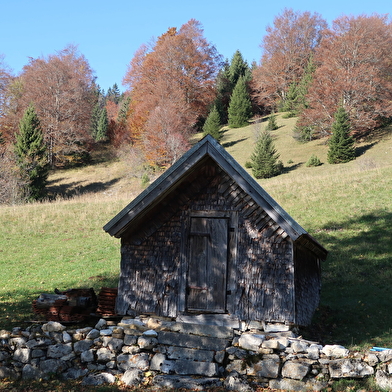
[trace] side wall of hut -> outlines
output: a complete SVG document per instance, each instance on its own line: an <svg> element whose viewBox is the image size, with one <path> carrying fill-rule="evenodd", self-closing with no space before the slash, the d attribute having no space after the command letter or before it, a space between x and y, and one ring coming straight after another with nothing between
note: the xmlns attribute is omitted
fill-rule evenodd
<svg viewBox="0 0 392 392"><path fill-rule="evenodd" d="M321 273L320 260L314 253L303 247L297 245L294 250L295 258L295 295L296 317L296 324L301 325L306 325L310 324L314 312L319 304L321 285Z"/></svg>
<svg viewBox="0 0 392 392"><path fill-rule="evenodd" d="M182 241L186 235L186 227L190 211L214 211L235 213L237 226L230 234L230 259L228 263L228 289L227 311L243 320L287 321L295 322L293 243L283 230L274 224L266 213L227 175L212 161L200 169L177 189L151 217L147 217L129 235L122 238L121 253L121 271L117 304L117 313L125 314L153 313L159 315L173 317L179 313L179 300L183 286L182 261L185 252Z"/></svg>

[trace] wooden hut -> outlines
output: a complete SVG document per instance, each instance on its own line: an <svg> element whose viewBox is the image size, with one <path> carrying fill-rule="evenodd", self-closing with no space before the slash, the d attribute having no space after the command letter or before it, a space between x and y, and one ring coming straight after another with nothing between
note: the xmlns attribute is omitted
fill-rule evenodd
<svg viewBox="0 0 392 392"><path fill-rule="evenodd" d="M308 325L319 302L320 286L320 262L326 258L328 252L279 206L215 139L208 135L200 141L107 224L103 227L109 234L121 239L121 267L116 308L118 314L126 315L149 314L172 317L190 314L228 314L241 320L250 321L281 322L299 325Z"/></svg>

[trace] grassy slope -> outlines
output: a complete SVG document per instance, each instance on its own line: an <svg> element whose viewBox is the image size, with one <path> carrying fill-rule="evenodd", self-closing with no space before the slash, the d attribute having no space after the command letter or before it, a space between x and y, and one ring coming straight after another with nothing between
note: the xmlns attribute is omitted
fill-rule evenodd
<svg viewBox="0 0 392 392"><path fill-rule="evenodd" d="M296 120L278 117L279 130L273 131L275 143L286 169L284 174L268 180L260 180L260 184L306 229L331 252L323 267L322 303L316 315L314 325L304 334L328 343L392 346L392 333L389 328L392 323L392 314L389 302L392 279L392 270L389 265L392 255L390 224L392 217L392 134L385 134L382 140L375 139L359 146L362 155L352 162L340 165L326 164L327 147L322 139L301 145L292 138L292 129ZM119 241L103 232L102 226L129 202L140 190L140 181L129 176L129 169L120 162L112 161L108 163L103 162L80 169L58 172L50 177L52 191L61 192L75 197L69 200L23 206L0 207L0 329L20 324L22 319L31 319L30 303L40 292L52 292L53 288L90 287L114 286L119 273ZM253 149L255 133L262 123L239 129L225 130L221 143L242 165L247 161ZM305 163L312 154L316 154L324 164L315 168L305 168Z"/></svg>

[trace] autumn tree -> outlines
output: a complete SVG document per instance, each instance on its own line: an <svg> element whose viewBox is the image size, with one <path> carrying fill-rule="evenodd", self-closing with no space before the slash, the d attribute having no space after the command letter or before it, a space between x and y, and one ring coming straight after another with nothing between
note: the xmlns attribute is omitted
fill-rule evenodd
<svg viewBox="0 0 392 392"><path fill-rule="evenodd" d="M187 147L187 140L190 133L194 128L201 116L206 116L209 106L215 98L214 82L220 65L220 58L215 48L203 36L203 31L199 22L192 19L178 29L170 28L166 33L159 37L151 47L144 45L137 51L131 62L123 82L128 87L131 98L129 113L128 124L133 142L142 145L146 155L150 162L160 165L171 164Z"/></svg>
<svg viewBox="0 0 392 392"><path fill-rule="evenodd" d="M48 153L49 161L52 166L66 162L66 157L81 156L87 152L91 141L90 128L91 115L94 104L94 98L93 73L87 61L83 55L79 54L75 46L67 46L66 48L54 55L33 59L23 69L22 73L18 79L21 89L11 97L11 103L18 110L14 110L15 118L21 119L24 110L33 102L37 115L39 116ZM17 126L14 120L14 129Z"/></svg>
<svg viewBox="0 0 392 392"><path fill-rule="evenodd" d="M252 115L252 106L247 88L246 81L245 77L241 76L238 80L232 94L228 110L228 123L230 127L235 128L244 127L242 126L248 125L248 121Z"/></svg>
<svg viewBox="0 0 392 392"><path fill-rule="evenodd" d="M283 105L286 99L290 84L294 81L300 81L310 57L320 42L323 32L327 25L326 21L317 13L305 12L301 13L286 8L283 12L274 19L273 26L268 26L266 34L261 45L263 51L260 66L255 69L253 73L253 87L255 90L255 96L259 104L273 109Z"/></svg>
<svg viewBox="0 0 392 392"><path fill-rule="evenodd" d="M327 31L316 52L315 59L317 66L307 98L309 106L300 118L299 125L312 131L317 137L330 135L336 108L342 103L349 117L354 136L360 136L368 133L392 115L392 80L391 76L392 68L392 25L387 16L375 15L368 16L342 16L334 21L331 29Z"/></svg>
<svg viewBox="0 0 392 392"><path fill-rule="evenodd" d="M334 116L334 121L331 128L332 134L329 140L329 148L327 158L329 163L334 164L341 163L345 163L355 159L355 155L354 140L352 136L351 137L350 121L347 113L342 105L340 105Z"/></svg>
<svg viewBox="0 0 392 392"><path fill-rule="evenodd" d="M39 119L34 108L31 104L24 114L19 127L19 132L16 136L15 151L17 158L17 163L22 175L26 180L26 186L24 192L26 198L30 200L41 200L46 194L45 189L49 172L49 168L45 144L43 139L43 135Z"/></svg>

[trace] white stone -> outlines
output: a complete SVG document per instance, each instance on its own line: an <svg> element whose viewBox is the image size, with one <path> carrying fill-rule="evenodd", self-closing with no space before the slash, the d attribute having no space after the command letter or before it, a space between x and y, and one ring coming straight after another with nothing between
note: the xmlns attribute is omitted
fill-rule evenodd
<svg viewBox="0 0 392 392"><path fill-rule="evenodd" d="M300 362L286 361L282 369L282 377L294 379L301 380L306 376L309 371L309 369L310 365L305 363Z"/></svg>
<svg viewBox="0 0 392 392"><path fill-rule="evenodd" d="M112 329L108 328L110 329L104 329L100 330L100 335L103 336L111 336L112 334Z"/></svg>
<svg viewBox="0 0 392 392"><path fill-rule="evenodd" d="M265 339L265 335L251 334L243 334L239 339L239 346L247 350L256 351L259 349Z"/></svg>
<svg viewBox="0 0 392 392"><path fill-rule="evenodd" d="M86 337L88 339L93 339L91 340L98 338L100 335L100 331L97 329L95 328L90 331L89 332Z"/></svg>
<svg viewBox="0 0 392 392"><path fill-rule="evenodd" d="M72 342L72 338L68 332L67 331L63 331L62 335L62 339L64 343L70 343Z"/></svg>
<svg viewBox="0 0 392 392"><path fill-rule="evenodd" d="M152 329L145 331L143 333L144 336L151 337L157 337L158 335L158 333L154 330L150 330Z"/></svg>
<svg viewBox="0 0 392 392"><path fill-rule="evenodd" d="M140 384L143 378L143 372L139 369L128 369L121 378L121 381L128 386L132 386Z"/></svg>
<svg viewBox="0 0 392 392"><path fill-rule="evenodd" d="M341 358L348 356L349 352L349 350L344 347L340 345L325 345L322 350L322 353L328 357Z"/></svg>
<svg viewBox="0 0 392 392"><path fill-rule="evenodd" d="M163 364L166 359L166 357L165 355L161 353L157 353L152 357L150 365L150 370L157 371L161 371L161 368Z"/></svg>
<svg viewBox="0 0 392 392"><path fill-rule="evenodd" d="M95 326L95 329L99 330L104 329L105 329L107 325L107 321L104 319L100 319Z"/></svg>
<svg viewBox="0 0 392 392"><path fill-rule="evenodd" d="M50 332L61 332L67 328L61 324L62 323L51 321L47 322L49 323L43 324L42 328L43 332L49 333Z"/></svg>

